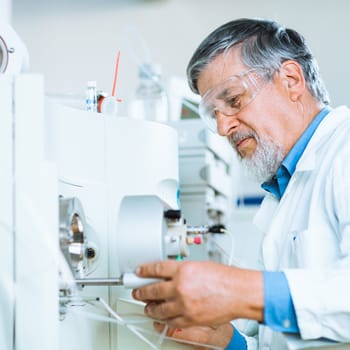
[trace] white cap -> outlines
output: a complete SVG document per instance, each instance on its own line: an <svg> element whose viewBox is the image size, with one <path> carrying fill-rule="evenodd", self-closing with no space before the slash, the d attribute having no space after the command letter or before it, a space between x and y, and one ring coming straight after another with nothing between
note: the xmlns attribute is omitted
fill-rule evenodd
<svg viewBox="0 0 350 350"><path fill-rule="evenodd" d="M113 115L117 115L118 109L118 102L117 102L115 97L113 96L108 96L103 99L101 105L101 113L103 113Z"/></svg>
<svg viewBox="0 0 350 350"><path fill-rule="evenodd" d="M96 87L96 81L88 81L87 86L90 87Z"/></svg>

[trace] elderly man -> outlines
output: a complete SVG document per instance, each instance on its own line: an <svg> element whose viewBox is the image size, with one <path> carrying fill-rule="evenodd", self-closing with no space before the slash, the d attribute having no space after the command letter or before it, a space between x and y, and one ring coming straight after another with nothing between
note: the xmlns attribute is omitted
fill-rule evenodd
<svg viewBox="0 0 350 350"><path fill-rule="evenodd" d="M187 72L191 89L201 95L200 115L212 130L227 138L246 169L260 181L267 194L255 219L255 224L265 232L262 245L263 271L246 270L210 262L168 261L142 265L137 272L142 277L162 277L165 281L134 290L133 295L136 299L146 301L145 313L151 317L166 321L169 326L185 328L175 336L233 349L285 349L288 342L281 332L298 334L304 339L328 338L338 341L350 341L350 318L349 285L344 278L349 275L350 257L350 112L346 107L330 108L327 92L320 77L317 63L301 35L272 21L253 19L240 19L225 24L214 31L199 45L188 66ZM258 336L252 337L253 331L246 334L233 327L227 322L239 318L253 319L259 322Z"/></svg>

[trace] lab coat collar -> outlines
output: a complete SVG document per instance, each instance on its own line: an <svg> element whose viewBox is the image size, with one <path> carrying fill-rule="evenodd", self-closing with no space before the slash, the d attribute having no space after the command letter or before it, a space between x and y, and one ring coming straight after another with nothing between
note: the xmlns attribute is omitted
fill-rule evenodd
<svg viewBox="0 0 350 350"><path fill-rule="evenodd" d="M316 160L317 152L328 139L332 133L334 133L338 125L349 120L349 111L347 107L343 106L331 110L328 114L322 121L311 138L303 154L298 162L294 173L291 179L288 188L292 184L299 173L308 171L310 172L314 170L316 166ZM279 206L280 202L277 198L270 193L267 193L262 203L253 220L254 225L263 232L267 232L271 222L271 217L273 217Z"/></svg>
<svg viewBox="0 0 350 350"><path fill-rule="evenodd" d="M344 120L349 118L349 109L345 106L341 106L331 110L328 114L322 121L316 130L305 150L299 161L296 166L295 172L304 172L311 171L315 168L316 160L316 155L318 150L321 146L323 144L324 140L328 140L330 136L335 130L339 124L341 124Z"/></svg>

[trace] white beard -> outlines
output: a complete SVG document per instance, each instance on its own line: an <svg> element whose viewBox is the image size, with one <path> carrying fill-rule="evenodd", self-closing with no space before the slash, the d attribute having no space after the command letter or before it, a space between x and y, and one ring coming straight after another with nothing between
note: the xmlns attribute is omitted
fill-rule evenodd
<svg viewBox="0 0 350 350"><path fill-rule="evenodd" d="M228 137L229 142L236 152L239 158L245 173L250 177L261 183L271 180L272 178L277 172L284 158L284 153L281 145L277 144L270 139L261 139L256 133L251 131L251 132L243 134L236 134L232 137ZM257 143L257 147L254 153L251 157L242 157L237 150L236 147L237 140L241 140L247 137L254 137Z"/></svg>

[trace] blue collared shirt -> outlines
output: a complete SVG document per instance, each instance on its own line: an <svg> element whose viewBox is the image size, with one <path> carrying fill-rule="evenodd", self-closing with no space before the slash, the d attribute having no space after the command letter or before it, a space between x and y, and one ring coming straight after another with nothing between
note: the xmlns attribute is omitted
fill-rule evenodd
<svg viewBox="0 0 350 350"><path fill-rule="evenodd" d="M263 275L264 279L264 324L276 331L292 333L299 333L299 328L297 322L295 310L287 280L283 272L273 272L265 271ZM296 168L298 162L315 131L321 122L330 111L330 107L325 106L313 120L301 136L283 161L274 178L270 181L262 184L262 188L276 196L280 201ZM234 334L226 350L244 350L248 348L244 336L236 329L234 329Z"/></svg>
<svg viewBox="0 0 350 350"><path fill-rule="evenodd" d="M286 189L290 179L294 172L297 164L306 147L318 126L324 118L330 111L330 107L326 106L319 113L313 120L304 132L290 151L282 163L276 174L271 181L263 183L261 187L268 192L269 192L276 196L280 201Z"/></svg>

